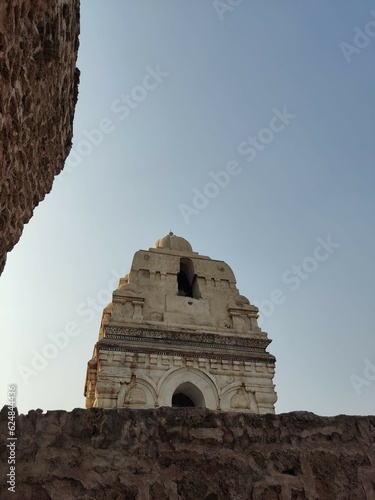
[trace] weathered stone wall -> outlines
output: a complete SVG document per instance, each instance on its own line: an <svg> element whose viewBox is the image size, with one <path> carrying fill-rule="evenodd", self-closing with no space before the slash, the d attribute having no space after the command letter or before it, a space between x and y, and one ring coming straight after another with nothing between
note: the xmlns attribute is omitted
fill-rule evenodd
<svg viewBox="0 0 375 500"><path fill-rule="evenodd" d="M162 408L153 410L106 410L100 409L48 412L32 411L27 415L20 415L17 420L16 479L16 494L6 492L5 473L1 479L0 498L39 500L54 499L145 499L240 500L307 499L334 500L375 499L375 416L359 417L352 416L320 417L306 411L279 415L233 414L195 408ZM0 460L5 465L7 460L7 408L3 407L0 421L1 439Z"/></svg>
<svg viewBox="0 0 375 500"><path fill-rule="evenodd" d="M31 218L33 210L51 189L54 178L61 170L71 147L73 115L77 98L79 73L76 68L79 28L79 0L1 0L0 5L0 235L0 274L4 267L7 254L19 240L24 225Z"/></svg>

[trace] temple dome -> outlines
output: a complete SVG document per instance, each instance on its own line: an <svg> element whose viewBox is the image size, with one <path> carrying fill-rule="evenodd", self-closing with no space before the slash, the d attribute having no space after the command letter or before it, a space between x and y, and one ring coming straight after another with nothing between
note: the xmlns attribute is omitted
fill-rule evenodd
<svg viewBox="0 0 375 500"><path fill-rule="evenodd" d="M172 250L182 251L189 252L193 252L192 247L189 242L185 239L181 237L174 235L172 231L169 234L161 238L155 242L152 248L166 248Z"/></svg>

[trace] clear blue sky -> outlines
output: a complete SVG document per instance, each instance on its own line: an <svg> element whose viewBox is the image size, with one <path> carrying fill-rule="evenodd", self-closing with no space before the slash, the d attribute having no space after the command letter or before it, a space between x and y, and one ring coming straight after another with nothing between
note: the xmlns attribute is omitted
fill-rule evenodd
<svg viewBox="0 0 375 500"><path fill-rule="evenodd" d="M10 254L1 281L1 330L3 335L2 398L6 403L6 383L18 383L18 407L23 413L32 408L67 409L84 406L83 389L87 364L98 335L101 311L109 300L115 278L128 272L135 250L147 249L170 229L189 240L196 252L226 261L234 270L239 290L263 310L262 327L273 340L268 350L276 356L277 413L304 409L325 415L374 413L375 375L374 298L374 110L375 2L345 0L308 2L259 0L245 1L220 13L211 0L121 0L113 1L82 0L79 64L81 75L72 154L64 172L25 228L21 240ZM76 335L43 366L22 378L19 370L32 370L32 358L63 331L69 330ZM233 170L220 177L222 186L215 187L214 177L228 168Z"/></svg>

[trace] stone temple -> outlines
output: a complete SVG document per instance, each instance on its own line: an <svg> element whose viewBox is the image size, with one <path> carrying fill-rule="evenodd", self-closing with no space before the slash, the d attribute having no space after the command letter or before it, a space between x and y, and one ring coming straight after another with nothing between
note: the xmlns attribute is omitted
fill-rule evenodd
<svg viewBox="0 0 375 500"><path fill-rule="evenodd" d="M148 251L142 250L135 253L129 274L120 279L118 288L113 292L113 301L104 310L99 335L92 358L88 363L85 391L87 408L118 408L199 407L233 412L274 413L274 404L277 399L273 378L275 371L275 358L265 350L271 341L257 325L258 309L237 291L234 273L225 262L200 255L192 250L191 243L171 233L160 239Z"/></svg>

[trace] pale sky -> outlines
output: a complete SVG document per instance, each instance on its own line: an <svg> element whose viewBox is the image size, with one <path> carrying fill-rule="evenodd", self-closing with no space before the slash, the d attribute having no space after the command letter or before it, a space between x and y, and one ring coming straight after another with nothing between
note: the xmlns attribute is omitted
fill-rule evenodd
<svg viewBox="0 0 375 500"><path fill-rule="evenodd" d="M18 407L22 413L34 408L69 410L86 405L83 395L86 367L98 335L102 308L108 303L119 278L128 272L135 251L147 248L170 231L189 240L195 252L228 262L236 275L239 291L262 310L261 326L273 340L268 349L277 358L275 382L278 395L277 413L303 409L320 414L373 414L375 397L374 276L374 110L375 2L345 0L304 2L271 0L232 1L192 0L82 0L79 61L81 81L74 125L73 150L64 170L25 228L19 243L9 255L0 283L1 303L0 326L3 338L2 403L6 403L6 384L18 383Z"/></svg>

